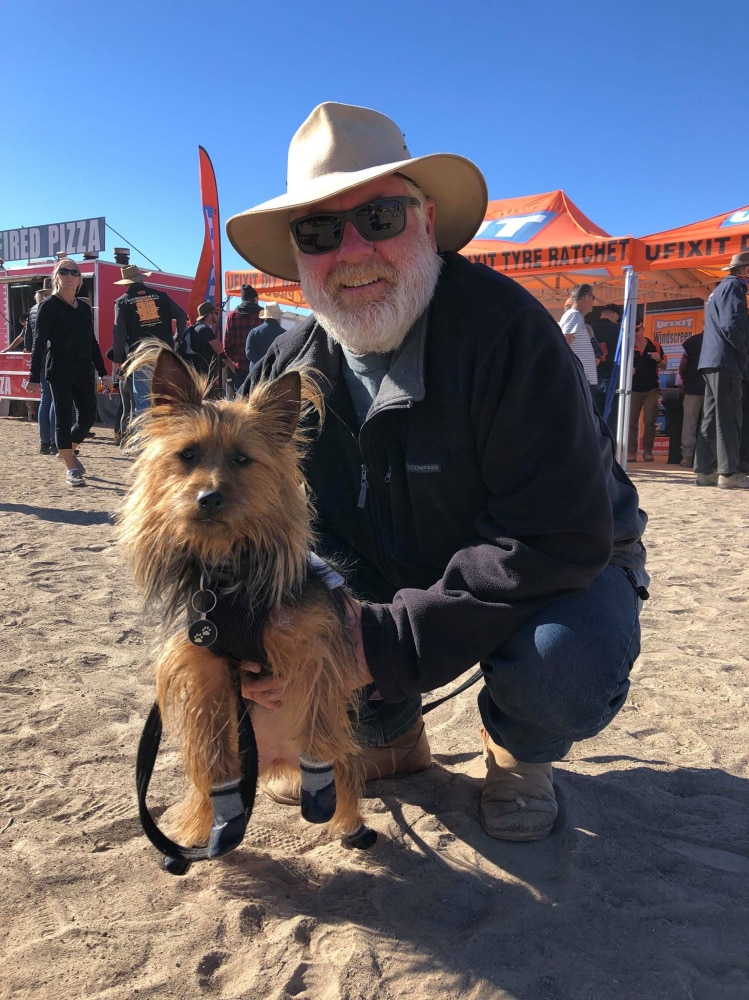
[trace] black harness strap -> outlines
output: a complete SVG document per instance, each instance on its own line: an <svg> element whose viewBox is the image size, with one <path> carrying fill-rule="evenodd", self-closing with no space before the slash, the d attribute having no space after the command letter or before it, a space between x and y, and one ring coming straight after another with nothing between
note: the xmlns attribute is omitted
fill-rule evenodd
<svg viewBox="0 0 749 1000"><path fill-rule="evenodd" d="M136 761L136 782L140 822L149 841L165 856L164 867L173 874L185 874L193 861L208 860L208 847L184 847L172 840L159 829L148 808L146 800L149 786L162 735L162 720L158 704L154 703L146 721L139 743ZM238 691L237 700L239 739L239 750L242 763L241 796L247 821L250 817L254 806L258 776L258 754L255 736L248 710Z"/></svg>

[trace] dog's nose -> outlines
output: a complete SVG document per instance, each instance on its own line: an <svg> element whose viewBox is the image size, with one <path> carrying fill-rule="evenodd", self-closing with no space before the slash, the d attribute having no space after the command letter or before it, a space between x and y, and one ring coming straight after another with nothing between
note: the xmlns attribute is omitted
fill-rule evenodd
<svg viewBox="0 0 749 1000"><path fill-rule="evenodd" d="M202 491L197 496L197 502L201 511L209 515L214 515L220 511L224 505L224 498L222 493L216 489L211 491Z"/></svg>

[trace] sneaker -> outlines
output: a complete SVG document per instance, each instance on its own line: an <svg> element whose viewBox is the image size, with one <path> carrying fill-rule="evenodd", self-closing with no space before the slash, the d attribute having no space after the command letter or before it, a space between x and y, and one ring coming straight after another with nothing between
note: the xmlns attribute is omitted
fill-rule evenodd
<svg viewBox="0 0 749 1000"><path fill-rule="evenodd" d="M380 747L362 747L362 753L365 770L364 776L365 782L388 778L399 778L421 772L432 766L432 758L423 720L420 716L413 727L405 734L391 743ZM261 788L269 798L281 804L290 805L299 805L301 794L301 778L299 774L281 774L261 782Z"/></svg>
<svg viewBox="0 0 749 1000"><path fill-rule="evenodd" d="M652 462L654 461L654 457L652 453L647 451L645 452L644 453L643 458L644 462Z"/></svg>
<svg viewBox="0 0 749 1000"><path fill-rule="evenodd" d="M76 468L68 470L66 474L66 484L71 487L82 487L86 485L85 481L80 471Z"/></svg>
<svg viewBox="0 0 749 1000"><path fill-rule="evenodd" d="M85 467L78 457L77 458L77 452L74 457L75 468L83 475L85 475L86 471Z"/></svg>
<svg viewBox="0 0 749 1000"><path fill-rule="evenodd" d="M494 742L483 727L481 733L487 770L480 801L480 818L483 829L491 838L516 842L536 841L544 838L551 832L558 813L558 808L553 785L552 765L548 763L533 764L520 762L505 749Z"/></svg>
<svg viewBox="0 0 749 1000"><path fill-rule="evenodd" d="M42 442L39 448L39 454L44 455L51 455L51 444Z"/></svg>
<svg viewBox="0 0 749 1000"><path fill-rule="evenodd" d="M636 463L637 461L637 454L629 454L627 457L627 462L630 463Z"/></svg>
<svg viewBox="0 0 749 1000"><path fill-rule="evenodd" d="M718 485L718 475L716 471L715 473L696 473L696 486L706 486L713 487Z"/></svg>
<svg viewBox="0 0 749 1000"><path fill-rule="evenodd" d="M685 457L680 461L680 466L686 468L693 468L693 458Z"/></svg>
<svg viewBox="0 0 749 1000"><path fill-rule="evenodd" d="M719 488L726 489L749 489L749 476L742 473L737 472L732 475L719 475L717 484Z"/></svg>

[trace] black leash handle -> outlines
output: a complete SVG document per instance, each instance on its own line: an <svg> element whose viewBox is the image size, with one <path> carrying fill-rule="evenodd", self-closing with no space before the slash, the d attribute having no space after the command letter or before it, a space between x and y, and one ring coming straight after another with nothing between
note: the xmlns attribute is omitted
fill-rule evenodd
<svg viewBox="0 0 749 1000"><path fill-rule="evenodd" d="M177 875L185 874L193 862L208 860L208 847L186 847L178 844L161 831L151 815L147 805L147 794L162 735L162 720L158 704L154 703L146 721L139 743L136 761L136 781L139 815L144 832L150 841L164 857L164 867L171 873ZM239 747L242 764L241 796L247 822L251 816L255 800L258 776L258 751L253 727L247 708L238 691L237 698L239 737Z"/></svg>
<svg viewBox="0 0 749 1000"><path fill-rule="evenodd" d="M464 682L456 689L439 698L432 701L427 704L422 706L422 715L426 714L433 709L456 696L469 688L477 682L483 677L482 669L478 669Z"/></svg>

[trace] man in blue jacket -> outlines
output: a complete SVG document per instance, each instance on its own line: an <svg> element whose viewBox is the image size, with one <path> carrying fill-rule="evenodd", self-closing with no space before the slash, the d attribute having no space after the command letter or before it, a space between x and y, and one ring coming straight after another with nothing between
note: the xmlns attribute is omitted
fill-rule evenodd
<svg viewBox="0 0 749 1000"><path fill-rule="evenodd" d="M702 419L695 452L696 483L700 486L717 486L726 489L749 488L749 477L738 470L741 459L742 409L743 379L749 379L749 315L746 298L749 281L749 251L734 255L728 265L722 269L730 273L713 291L705 304L704 333L698 369L705 377L705 393Z"/></svg>
<svg viewBox="0 0 749 1000"><path fill-rule="evenodd" d="M365 687L358 723L368 778L407 775L428 767L432 760L421 714L421 694L446 684L480 662L485 682L479 698L487 773L479 809L486 833L503 840L538 840L551 832L557 813L551 763L567 754L574 741L594 736L612 719L626 699L631 666L639 651L639 609L647 581L640 538L646 521L632 484L614 461L611 439L593 410L582 370L551 315L517 283L455 253L472 238L485 214L486 181L474 163L449 153L412 158L395 122L370 109L327 103L316 108L291 140L286 194L231 218L226 226L231 243L254 267L300 283L314 316L275 341L249 382L304 364L318 370L327 412L308 454L306 470L315 504L320 553L350 568L352 630L357 653L355 686ZM257 678L258 665L244 663L243 694L271 708L284 697L276 680ZM265 788L278 801L294 801L299 787L277 782Z"/></svg>

